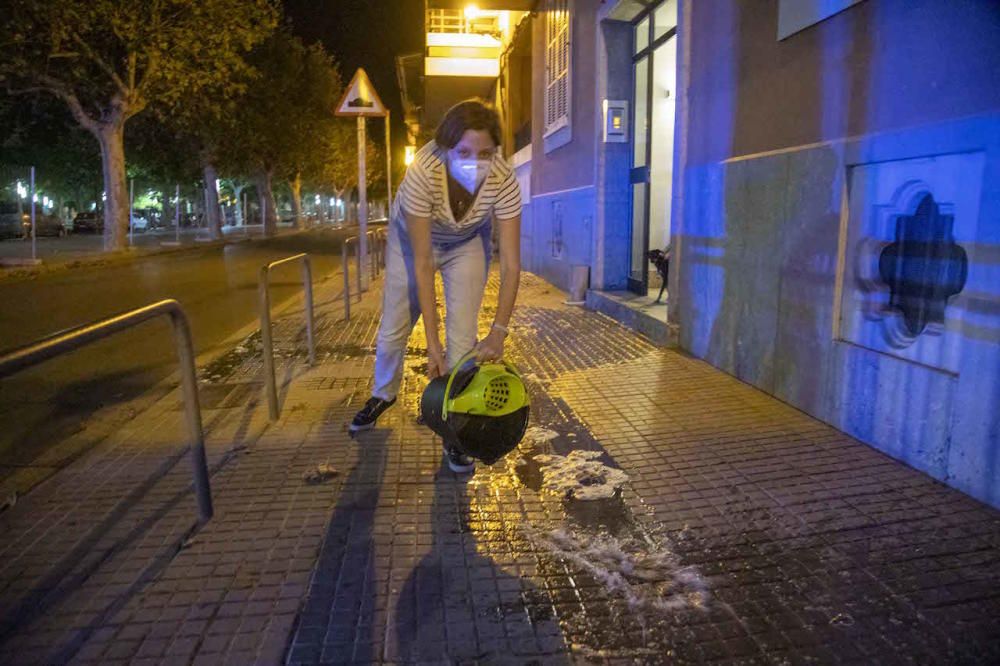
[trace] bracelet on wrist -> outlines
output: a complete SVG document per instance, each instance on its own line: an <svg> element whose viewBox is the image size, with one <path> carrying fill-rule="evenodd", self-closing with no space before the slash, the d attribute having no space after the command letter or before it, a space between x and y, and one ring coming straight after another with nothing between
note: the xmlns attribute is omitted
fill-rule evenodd
<svg viewBox="0 0 1000 666"><path fill-rule="evenodd" d="M508 336L510 332L508 328L504 326L497 323L493 323L491 327L492 328L500 331L504 334L504 338Z"/></svg>

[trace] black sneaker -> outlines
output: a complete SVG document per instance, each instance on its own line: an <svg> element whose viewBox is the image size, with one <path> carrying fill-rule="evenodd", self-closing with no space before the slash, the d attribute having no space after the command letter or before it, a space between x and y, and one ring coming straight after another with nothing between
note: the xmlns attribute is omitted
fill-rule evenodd
<svg viewBox="0 0 1000 666"><path fill-rule="evenodd" d="M365 405L355 416L349 427L350 432L357 432L372 429L375 425L377 420L382 413L396 402L395 398L390 401L388 401L375 397L371 397L365 404Z"/></svg>
<svg viewBox="0 0 1000 666"><path fill-rule="evenodd" d="M448 465L452 472L459 474L472 473L475 468L474 459L463 453L457 447L445 445L444 450Z"/></svg>

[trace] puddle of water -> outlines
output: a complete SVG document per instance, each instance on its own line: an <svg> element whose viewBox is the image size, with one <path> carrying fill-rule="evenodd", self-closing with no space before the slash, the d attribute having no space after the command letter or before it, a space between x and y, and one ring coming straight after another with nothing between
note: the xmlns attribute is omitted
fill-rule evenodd
<svg viewBox="0 0 1000 666"><path fill-rule="evenodd" d="M542 454L534 456L534 460L539 464L542 477L541 487L543 491L566 498L584 501L593 500L609 499L617 496L628 479L627 474L621 470L606 465L598 460L604 453L591 450L575 450L564 456L553 454Z"/></svg>
<svg viewBox="0 0 1000 666"><path fill-rule="evenodd" d="M210 363L200 369L200 382L205 383L212 383L223 382L239 367L249 358L259 355L262 347L260 331L257 331L248 336L235 347Z"/></svg>
<svg viewBox="0 0 1000 666"><path fill-rule="evenodd" d="M317 346L316 351L317 355L322 355L326 358L333 356L352 358L360 358L372 356L374 353L374 347L352 343L334 345L321 345Z"/></svg>
<svg viewBox="0 0 1000 666"><path fill-rule="evenodd" d="M527 526L524 530L533 543L578 566L604 585L610 592L624 600L632 611L638 613L672 612L684 609L706 610L709 597L707 585L694 567L682 566L666 541L661 539L629 537L619 538L606 534L577 534L573 531L562 528L540 533Z"/></svg>

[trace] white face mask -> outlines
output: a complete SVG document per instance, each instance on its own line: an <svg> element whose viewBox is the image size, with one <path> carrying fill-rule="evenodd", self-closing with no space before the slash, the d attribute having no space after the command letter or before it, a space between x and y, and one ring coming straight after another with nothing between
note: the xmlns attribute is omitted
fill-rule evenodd
<svg viewBox="0 0 1000 666"><path fill-rule="evenodd" d="M478 189L485 179L491 162L491 160L475 159L449 159L449 173L460 185L470 193L474 193Z"/></svg>

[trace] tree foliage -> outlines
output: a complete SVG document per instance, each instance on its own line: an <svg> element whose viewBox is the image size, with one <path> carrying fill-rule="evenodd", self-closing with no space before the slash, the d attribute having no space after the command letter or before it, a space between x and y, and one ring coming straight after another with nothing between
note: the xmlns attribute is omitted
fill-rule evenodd
<svg viewBox="0 0 1000 666"><path fill-rule="evenodd" d="M320 45L307 46L287 31L280 30L257 48L248 59L257 72L233 113L234 127L227 134L227 161L223 170L253 175L263 198L263 207L274 210L272 186L275 181L287 184L291 192L292 207L297 219L301 218L300 201L302 184L306 183L315 188L322 181L329 162L342 158L341 134L337 134L337 122L331 111L342 93L342 83L336 64Z"/></svg>
<svg viewBox="0 0 1000 666"><path fill-rule="evenodd" d="M275 28L279 12L271 0L9 0L0 52L0 79L10 93L42 91L64 101L78 124L91 132L101 144L106 199L105 248L124 248L127 213L123 137L125 121L155 103L174 108L197 95L238 90L248 66L242 56Z"/></svg>
<svg viewBox="0 0 1000 666"><path fill-rule="evenodd" d="M174 107L203 92L239 88L247 65L242 55L269 34L277 22L277 11L271 0L11 0L6 25L4 56L0 63L0 75L14 90L33 88L52 93L67 103L82 126L107 121L120 114L124 120L142 111L152 102Z"/></svg>

